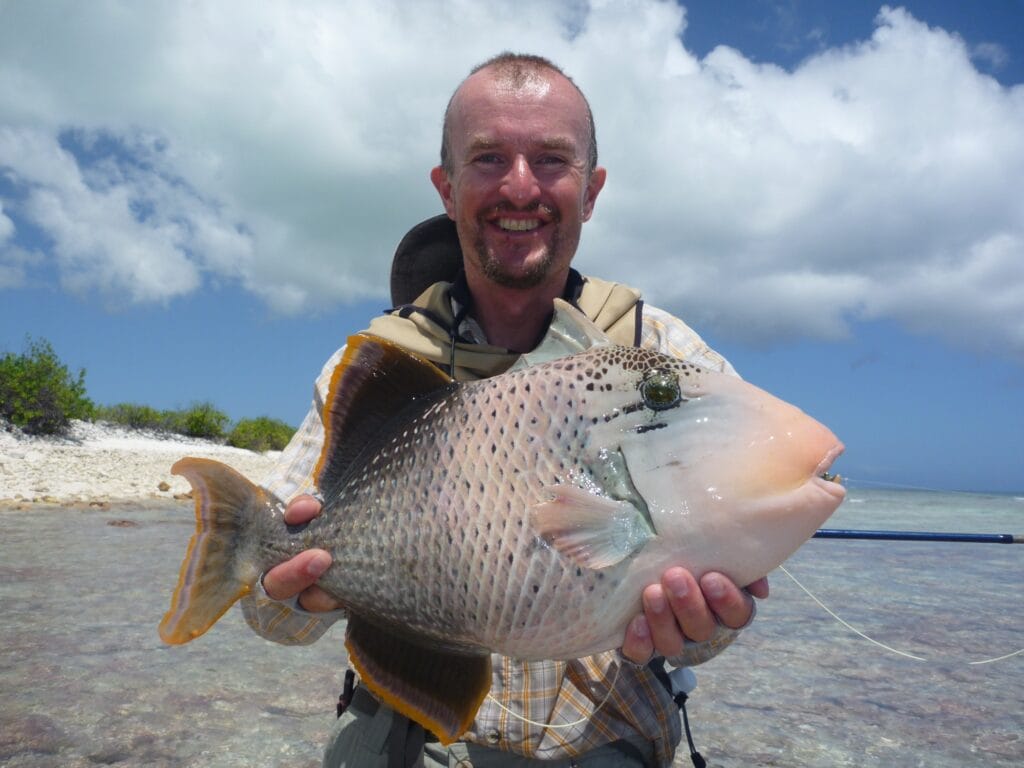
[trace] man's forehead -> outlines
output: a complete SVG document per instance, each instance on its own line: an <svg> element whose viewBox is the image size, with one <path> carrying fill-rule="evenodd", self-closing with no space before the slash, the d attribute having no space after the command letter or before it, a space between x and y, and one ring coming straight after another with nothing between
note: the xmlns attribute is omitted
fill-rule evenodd
<svg viewBox="0 0 1024 768"><path fill-rule="evenodd" d="M529 144L534 148L545 150L575 153L579 150L578 143L571 134L557 134L546 135L533 133L528 135ZM471 152L502 148L510 142L506 136L498 136L481 132L471 134L467 137L466 146L467 150Z"/></svg>
<svg viewBox="0 0 1024 768"><path fill-rule="evenodd" d="M521 133L520 128L527 132L531 142L555 149L579 149L579 143L586 140L586 104L570 81L557 73L538 72L529 77L507 77L486 69L469 77L460 87L453 101L453 127L467 145L479 148L493 147L512 134Z"/></svg>

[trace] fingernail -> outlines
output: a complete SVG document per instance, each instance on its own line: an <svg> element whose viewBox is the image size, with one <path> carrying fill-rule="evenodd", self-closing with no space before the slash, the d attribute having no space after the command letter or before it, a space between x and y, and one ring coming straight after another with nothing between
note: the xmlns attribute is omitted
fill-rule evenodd
<svg viewBox="0 0 1024 768"><path fill-rule="evenodd" d="M703 591L708 598L717 599L724 597L726 593L726 587L722 578L717 576L711 576L706 579L702 585Z"/></svg>
<svg viewBox="0 0 1024 768"><path fill-rule="evenodd" d="M666 602L663 594L659 593L657 594L648 596L646 601L648 610L654 613L662 613L666 608Z"/></svg>
<svg viewBox="0 0 1024 768"><path fill-rule="evenodd" d="M646 620L642 615L635 618L633 622L633 631L636 637L643 639L647 639L649 636L649 628Z"/></svg>
<svg viewBox="0 0 1024 768"><path fill-rule="evenodd" d="M669 589L675 599L680 600L684 599L689 593L689 586L687 580L681 577L673 577L666 580Z"/></svg>
<svg viewBox="0 0 1024 768"><path fill-rule="evenodd" d="M311 560L307 566L307 572L309 576L317 578L323 574L330 565L331 561L330 556L321 554Z"/></svg>

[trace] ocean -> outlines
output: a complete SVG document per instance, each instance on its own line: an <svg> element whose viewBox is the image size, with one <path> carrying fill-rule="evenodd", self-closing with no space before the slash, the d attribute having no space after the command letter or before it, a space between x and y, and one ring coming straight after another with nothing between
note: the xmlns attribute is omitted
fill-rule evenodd
<svg viewBox="0 0 1024 768"><path fill-rule="evenodd" d="M0 519L0 766L62 766L318 766L346 661L340 626L312 647L280 647L258 639L235 608L208 634L184 647L164 647L155 629L168 603L193 522L188 504L156 502L107 508L33 506L28 510L3 509ZM846 622L879 642L927 660L918 661L881 648L842 626L780 571L770 575L772 596L760 604L757 620L729 650L697 669L698 685L687 705L696 746L712 767L885 765L943 767L1024 765L1024 654L985 664L970 664L1024 649L1024 623L1019 610L1024 574L1024 545L811 540L785 567ZM1021 533L1024 529L1024 496L854 489L827 527ZM684 741L675 765L691 766Z"/></svg>

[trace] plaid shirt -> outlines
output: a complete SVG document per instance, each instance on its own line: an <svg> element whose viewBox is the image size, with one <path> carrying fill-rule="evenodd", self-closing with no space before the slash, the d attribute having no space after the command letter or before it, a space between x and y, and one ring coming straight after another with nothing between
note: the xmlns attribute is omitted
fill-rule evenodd
<svg viewBox="0 0 1024 768"><path fill-rule="evenodd" d="M616 652L611 651L572 661L526 662L496 655L492 658L493 685L464 740L542 760L572 757L621 738L641 736L652 742L659 765L670 766L681 732L679 710L664 687L649 670L624 663ZM274 469L264 481L264 486L282 500L315 491L312 474L322 449L323 427L321 414L332 372L344 354L341 348L328 360L315 384L313 406ZM299 610L296 603L275 602L259 589L241 602L248 624L265 639L284 644L306 644L314 642L345 613L313 614ZM664 311L644 305L641 345L716 370L735 375L732 365L706 345L690 327ZM739 632L720 627L711 641L687 644L682 655L667 661L674 666L694 666L713 657L732 642ZM475 324L467 324L459 330L468 338L481 335Z"/></svg>

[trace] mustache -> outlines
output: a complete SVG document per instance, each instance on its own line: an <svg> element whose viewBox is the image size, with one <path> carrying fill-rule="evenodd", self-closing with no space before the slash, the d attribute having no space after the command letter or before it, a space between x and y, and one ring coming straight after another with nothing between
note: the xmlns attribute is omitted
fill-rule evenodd
<svg viewBox="0 0 1024 768"><path fill-rule="evenodd" d="M515 213L519 214L528 213L536 213L541 214L546 218L553 221L558 221L560 217L555 209L548 205L538 202L533 203L523 207L518 207L508 202L501 202L490 208L483 214L483 218L488 218L501 215L503 213Z"/></svg>

